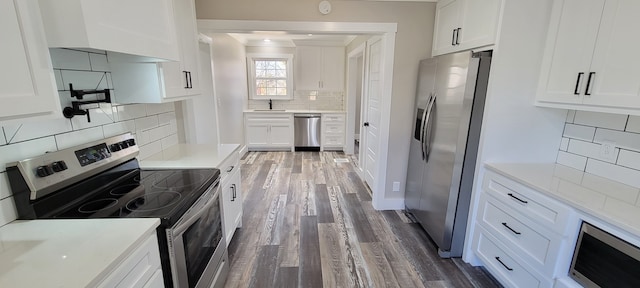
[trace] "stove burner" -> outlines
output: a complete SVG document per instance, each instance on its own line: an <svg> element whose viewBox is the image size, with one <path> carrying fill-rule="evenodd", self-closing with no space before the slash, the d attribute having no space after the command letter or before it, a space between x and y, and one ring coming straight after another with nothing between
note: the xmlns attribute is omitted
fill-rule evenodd
<svg viewBox="0 0 640 288"><path fill-rule="evenodd" d="M136 184L126 184L128 185L123 185L111 190L109 193L110 194L114 196L121 196L132 192L135 190L144 190L144 185Z"/></svg>
<svg viewBox="0 0 640 288"><path fill-rule="evenodd" d="M207 176L200 173L188 172L190 173L175 173L161 180L156 180L153 185L153 187L172 190L177 189L184 188L201 185L207 178Z"/></svg>
<svg viewBox="0 0 640 288"><path fill-rule="evenodd" d="M102 198L104 199L100 199L89 202L85 204L78 208L78 211L82 213L93 213L110 208L114 206L118 203L118 200L114 198Z"/></svg>
<svg viewBox="0 0 640 288"><path fill-rule="evenodd" d="M131 200L126 204L126 208L132 211L137 212L145 212L157 210L170 206L178 202L182 195L180 193L171 191L165 191L159 192L149 193Z"/></svg>

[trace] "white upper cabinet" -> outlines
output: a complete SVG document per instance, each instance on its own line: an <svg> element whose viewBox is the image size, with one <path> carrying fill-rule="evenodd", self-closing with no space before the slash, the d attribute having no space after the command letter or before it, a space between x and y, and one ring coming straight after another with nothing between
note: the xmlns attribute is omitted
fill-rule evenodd
<svg viewBox="0 0 640 288"><path fill-rule="evenodd" d="M180 61L174 62L150 63L111 62L112 79L115 89L114 103L158 103L176 101L201 94L199 72L198 37L196 24L194 0L173 0L173 6L178 38L180 43L179 56Z"/></svg>
<svg viewBox="0 0 640 288"><path fill-rule="evenodd" d="M640 24L640 1L628 0L556 0L554 4L541 71L536 103L541 106L626 114L640 114L640 59L635 55L640 49L640 35L636 31Z"/></svg>
<svg viewBox="0 0 640 288"><path fill-rule="evenodd" d="M172 0L138 0L134 1L122 0L40 0L40 4L49 47L78 48L88 48L111 51L110 61L175 61L179 60L179 44L176 34L176 25L174 21L174 9Z"/></svg>
<svg viewBox="0 0 640 288"><path fill-rule="evenodd" d="M37 1L31 0L6 0L0 2L0 33L2 40L0 58L2 65L0 72L0 121L4 122L15 119L23 119L35 116L61 116L60 109L60 104L51 62L40 15L40 11Z"/></svg>
<svg viewBox="0 0 640 288"><path fill-rule="evenodd" d="M295 67L295 90L308 90L331 91L344 91L345 65L345 48L340 46L336 47L332 46L299 46L296 48Z"/></svg>
<svg viewBox="0 0 640 288"><path fill-rule="evenodd" d="M434 31L434 38L432 52L433 56L462 51L495 44L495 42L502 4L502 0L448 0L446 1L438 1L436 11L436 15Z"/></svg>

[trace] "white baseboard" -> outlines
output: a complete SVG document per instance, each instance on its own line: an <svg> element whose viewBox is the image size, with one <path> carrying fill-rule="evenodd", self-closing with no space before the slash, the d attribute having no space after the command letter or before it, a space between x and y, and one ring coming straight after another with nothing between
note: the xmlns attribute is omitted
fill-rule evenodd
<svg viewBox="0 0 640 288"><path fill-rule="evenodd" d="M239 157L242 158L247 152L248 154L248 149L246 145L242 145L239 152Z"/></svg>
<svg viewBox="0 0 640 288"><path fill-rule="evenodd" d="M405 199L403 198L395 198L391 199L385 199L379 202L382 202L380 203L376 203L373 205L375 210L401 210L405 209Z"/></svg>

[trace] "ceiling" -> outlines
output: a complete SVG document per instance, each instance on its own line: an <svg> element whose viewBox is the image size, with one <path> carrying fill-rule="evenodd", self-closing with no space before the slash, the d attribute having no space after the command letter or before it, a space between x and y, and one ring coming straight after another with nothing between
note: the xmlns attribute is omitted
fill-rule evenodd
<svg viewBox="0 0 640 288"><path fill-rule="evenodd" d="M329 35L325 34L290 34L286 32L272 31L255 31L251 33L227 33L232 37L247 46L265 46L288 47L294 47L297 45L334 45L345 46L354 39L358 35L347 35L333 34Z"/></svg>

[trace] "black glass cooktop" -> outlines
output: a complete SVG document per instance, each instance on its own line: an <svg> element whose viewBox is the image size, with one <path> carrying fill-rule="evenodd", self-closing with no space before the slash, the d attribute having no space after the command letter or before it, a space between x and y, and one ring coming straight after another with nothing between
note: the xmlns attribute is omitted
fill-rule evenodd
<svg viewBox="0 0 640 288"><path fill-rule="evenodd" d="M173 225L204 192L214 185L220 174L218 169L160 170L139 170L136 162L122 165L59 191L51 197L35 203L36 211L40 211L38 218L114 218L137 217L161 218L164 225Z"/></svg>

